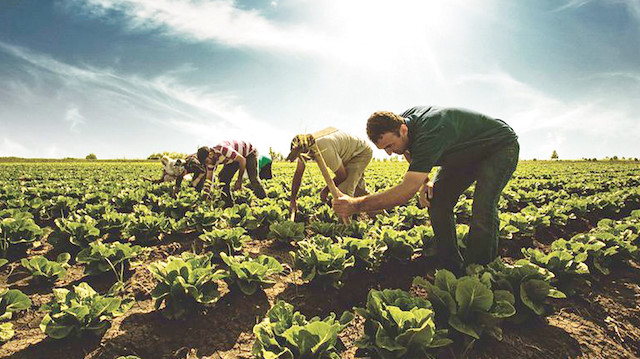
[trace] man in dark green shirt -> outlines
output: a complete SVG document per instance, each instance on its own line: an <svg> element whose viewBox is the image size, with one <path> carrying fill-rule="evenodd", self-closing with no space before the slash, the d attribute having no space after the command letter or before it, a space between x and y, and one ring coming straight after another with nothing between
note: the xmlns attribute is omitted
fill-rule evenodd
<svg viewBox="0 0 640 359"><path fill-rule="evenodd" d="M406 203L416 192L420 192L420 202L428 206L432 225L435 233L440 260L444 266L459 272L462 264L486 264L497 256L499 222L497 205L501 193L517 166L519 150L516 133L505 122L471 111L455 108L413 107L399 116L390 112L376 112L367 120L367 133L371 141L389 154L402 154L411 163L402 183L387 191L363 197L354 198L343 195L333 201L335 212L342 218L355 213L389 208ZM457 244L453 209L462 193L475 182L476 183L469 234L463 259ZM428 176L433 166L440 166L440 170L431 182Z"/></svg>

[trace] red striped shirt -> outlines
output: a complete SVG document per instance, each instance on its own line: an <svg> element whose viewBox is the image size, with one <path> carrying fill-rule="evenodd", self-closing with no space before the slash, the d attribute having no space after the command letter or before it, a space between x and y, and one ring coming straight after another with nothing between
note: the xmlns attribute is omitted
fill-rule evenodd
<svg viewBox="0 0 640 359"><path fill-rule="evenodd" d="M252 153L256 152L256 149L251 143L243 141L231 140L233 141L224 141L211 148L215 155L215 161L214 168L219 164L225 165L233 162L236 158L238 154L243 155L241 156L246 157Z"/></svg>

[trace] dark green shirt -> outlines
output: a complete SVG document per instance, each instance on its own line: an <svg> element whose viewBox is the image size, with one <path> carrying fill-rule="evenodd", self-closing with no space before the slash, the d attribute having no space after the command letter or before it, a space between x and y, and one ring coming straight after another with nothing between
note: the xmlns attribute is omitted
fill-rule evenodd
<svg viewBox="0 0 640 359"><path fill-rule="evenodd" d="M402 114L408 127L409 145L409 150L411 157L409 171L422 172L429 172L434 165L443 166L449 164L471 164L492 152L499 147L517 140L517 136L511 127L501 120L492 118L479 113L457 108L443 108L421 106L411 108Z"/></svg>

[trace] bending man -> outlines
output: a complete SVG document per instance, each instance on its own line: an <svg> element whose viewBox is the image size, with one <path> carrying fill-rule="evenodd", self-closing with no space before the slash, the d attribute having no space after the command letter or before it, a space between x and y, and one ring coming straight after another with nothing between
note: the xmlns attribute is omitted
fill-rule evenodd
<svg viewBox="0 0 640 359"><path fill-rule="evenodd" d="M197 155L200 162L205 164L206 174L204 185L205 197L210 197L210 193L213 182L213 175L218 165L224 165L218 176L219 180L223 183L223 192L222 196L226 207L233 206L233 198L230 191L230 183L236 172L239 172L233 189L238 190L242 188L242 178L246 169L251 184L251 188L257 197L262 199L266 197L265 191L258 177L258 173L257 150L251 143L243 141L224 141L213 147L202 147L198 149Z"/></svg>
<svg viewBox="0 0 640 359"><path fill-rule="evenodd" d="M320 150L328 168L335 173L334 182L341 192L353 196L362 196L367 194L364 172L372 158L372 149L364 140L341 131L337 131L314 140ZM298 159L295 173L292 181L290 205L290 213L295 213L297 209L297 196L305 169L305 161L302 157L310 157L310 151L303 144L308 143L304 138L312 135L295 136L291 143L291 151L287 157L288 162ZM326 185L320 194L322 202L326 202L329 191Z"/></svg>
<svg viewBox="0 0 640 359"><path fill-rule="evenodd" d="M384 192L358 198L342 196L332 202L338 216L346 216L359 212L389 208L405 203L422 188L420 201L429 205L429 212L437 243L438 254L442 265L457 272L462 269L463 259L457 245L453 209L460 195L476 181L470 227L463 264L486 264L497 256L499 222L497 205L502 191L515 170L518 162L519 146L515 132L505 122L474 112L453 108L415 107L406 111L400 116L390 112L376 112L367 120L367 134L371 141L389 154L402 154L410 163L408 171L400 184ZM435 164L441 166L433 181L429 181L429 172Z"/></svg>

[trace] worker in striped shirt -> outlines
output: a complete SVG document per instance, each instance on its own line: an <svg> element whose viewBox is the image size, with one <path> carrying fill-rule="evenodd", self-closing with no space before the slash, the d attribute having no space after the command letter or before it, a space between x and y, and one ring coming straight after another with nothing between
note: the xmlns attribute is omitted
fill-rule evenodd
<svg viewBox="0 0 640 359"><path fill-rule="evenodd" d="M223 191L222 196L226 207L233 206L233 198L230 191L230 185L234 175L238 171L238 176L233 188L234 191L242 188L242 179L246 170L250 181L251 188L258 198L265 198L266 194L258 176L258 171L257 150L250 142L232 140L234 141L224 141L213 147L202 147L198 149L197 155L200 162L205 166L206 172L204 185L205 197L210 198L210 193L213 182L213 175L215 170L218 165L223 165L223 167L218 175L218 179L223 183Z"/></svg>

